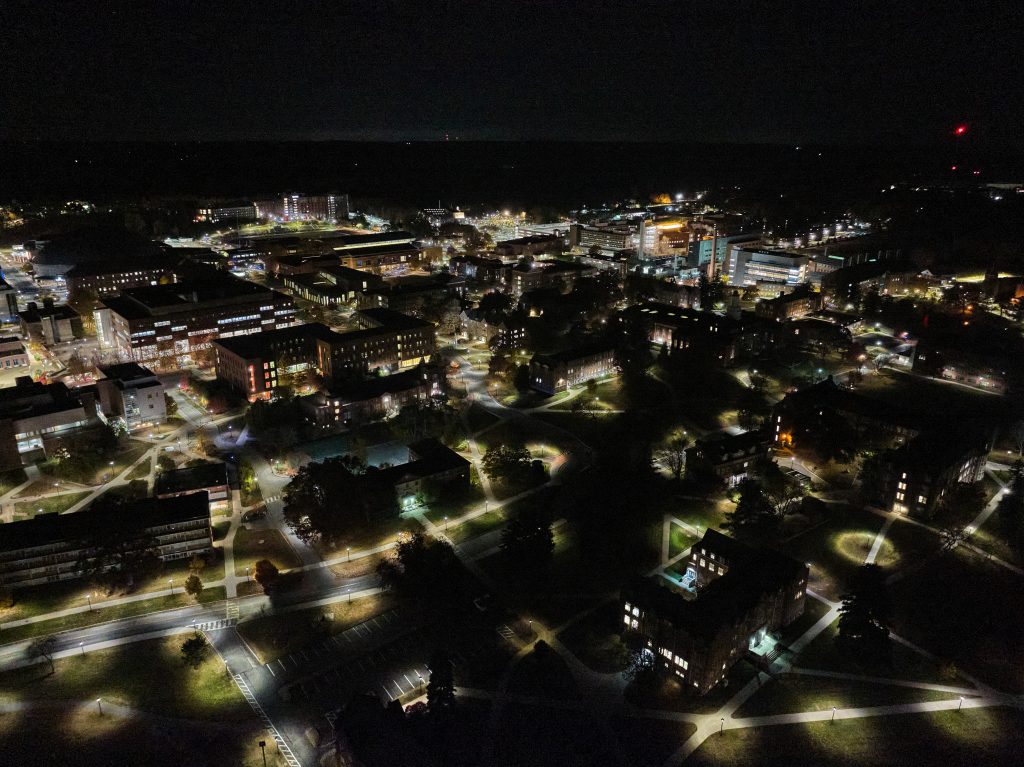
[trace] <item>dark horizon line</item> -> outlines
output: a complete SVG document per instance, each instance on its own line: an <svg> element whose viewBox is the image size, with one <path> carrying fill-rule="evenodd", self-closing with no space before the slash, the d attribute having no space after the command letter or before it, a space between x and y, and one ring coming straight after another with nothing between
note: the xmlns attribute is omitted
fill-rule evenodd
<svg viewBox="0 0 1024 767"><path fill-rule="evenodd" d="M263 138L230 139L224 138L198 139L104 139L92 138L70 139L26 138L0 138L0 146L9 145L127 145L134 146L288 144L416 145L485 144L527 145L531 144L600 145L624 144L633 145L679 145L723 147L736 146L749 147L802 148L914 149L944 149L952 144L943 141L886 143L877 141L830 142L812 141L762 141L610 138L604 139L526 139L506 138L484 139L479 138L447 140L443 139L327 138L289 138L285 139ZM979 143L971 145L976 149L1006 151L1024 156L1024 149L1007 145Z"/></svg>

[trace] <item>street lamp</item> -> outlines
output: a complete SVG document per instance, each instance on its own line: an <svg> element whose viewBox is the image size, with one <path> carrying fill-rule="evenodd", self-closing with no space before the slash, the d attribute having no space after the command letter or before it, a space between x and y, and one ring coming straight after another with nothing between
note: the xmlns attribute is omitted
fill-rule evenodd
<svg viewBox="0 0 1024 767"><path fill-rule="evenodd" d="M424 693L423 692L423 677L421 673L417 671L417 676L419 681L420 687L420 694Z"/></svg>
<svg viewBox="0 0 1024 767"><path fill-rule="evenodd" d="M448 530L448 515L444 516L445 528L446 533Z"/></svg>
<svg viewBox="0 0 1024 767"><path fill-rule="evenodd" d="M102 707L102 699L97 697L96 702L98 707L98 711L101 716L102 716L103 712Z"/></svg>
<svg viewBox="0 0 1024 767"><path fill-rule="evenodd" d="M348 588L347 591L348 598L348 602L351 603L352 599L351 594L351 588Z"/></svg>
<svg viewBox="0 0 1024 767"><path fill-rule="evenodd" d="M81 654L84 656L84 642L80 642L79 645Z"/></svg>
<svg viewBox="0 0 1024 767"><path fill-rule="evenodd" d="M831 722L835 723L834 722L836 710L836 706L833 706L832 709Z"/></svg>
<svg viewBox="0 0 1024 767"><path fill-rule="evenodd" d="M723 716L721 719L720 717L720 735L724 735L724 724L725 720Z"/></svg>
<svg viewBox="0 0 1024 767"><path fill-rule="evenodd" d="M962 710L962 707L964 699L963 696L959 696L958 712Z"/></svg>
<svg viewBox="0 0 1024 767"><path fill-rule="evenodd" d="M89 609L90 612L93 611L92 603L91 601L92 595L91 593L87 593L87 597Z"/></svg>
<svg viewBox="0 0 1024 767"><path fill-rule="evenodd" d="M172 579L168 578L169 589L171 593L172 595L173 593L173 584Z"/></svg>
<svg viewBox="0 0 1024 767"><path fill-rule="evenodd" d="M351 561L351 546L347 546L347 557L348 561Z"/></svg>
<svg viewBox="0 0 1024 767"><path fill-rule="evenodd" d="M250 567L246 566L245 570L246 576L246 581L249 582L250 580Z"/></svg>

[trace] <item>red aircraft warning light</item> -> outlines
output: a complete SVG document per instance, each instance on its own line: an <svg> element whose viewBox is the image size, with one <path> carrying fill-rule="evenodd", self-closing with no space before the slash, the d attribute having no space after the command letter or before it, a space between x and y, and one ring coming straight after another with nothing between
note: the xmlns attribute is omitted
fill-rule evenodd
<svg viewBox="0 0 1024 767"><path fill-rule="evenodd" d="M958 136L962 136L966 133L968 129L966 125L960 125L955 128L954 134Z"/></svg>

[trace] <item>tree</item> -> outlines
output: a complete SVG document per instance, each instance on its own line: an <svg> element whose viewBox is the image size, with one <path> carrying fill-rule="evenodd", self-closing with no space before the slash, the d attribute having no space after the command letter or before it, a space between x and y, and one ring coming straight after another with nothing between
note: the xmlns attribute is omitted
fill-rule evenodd
<svg viewBox="0 0 1024 767"><path fill-rule="evenodd" d="M273 589L279 578L279 570L272 562L266 559L262 559L255 563L253 576L256 581L263 589L265 593L270 593Z"/></svg>
<svg viewBox="0 0 1024 767"><path fill-rule="evenodd" d="M648 686L657 679L657 660L655 655L649 648L641 646L632 651L628 665L622 674L626 680L639 686Z"/></svg>
<svg viewBox="0 0 1024 767"><path fill-rule="evenodd" d="M659 458L670 471L677 482L681 477L686 468L686 451L690 445L689 439L684 436L676 436L671 439L659 454Z"/></svg>
<svg viewBox="0 0 1024 767"><path fill-rule="evenodd" d="M499 445L490 445L482 459L482 469L487 476L493 480L514 483L525 481L530 469L531 456L525 445L504 443Z"/></svg>
<svg viewBox="0 0 1024 767"><path fill-rule="evenodd" d="M210 650L209 644L204 636L197 631L193 635L184 641L180 649L184 663L193 669L198 669L202 664L208 655Z"/></svg>
<svg viewBox="0 0 1024 767"><path fill-rule="evenodd" d="M769 461L763 468L761 476L761 485L765 498L774 510L776 517L781 518L795 510L804 497L804 493L799 483L781 471L777 464Z"/></svg>
<svg viewBox="0 0 1024 767"><path fill-rule="evenodd" d="M1017 421L1014 425L1011 431L1011 435L1018 454L1024 454L1024 421Z"/></svg>
<svg viewBox="0 0 1024 767"><path fill-rule="evenodd" d="M986 495L983 483L958 483L946 493L942 500L942 506L944 510L961 514L965 517L974 518L984 509L986 502Z"/></svg>
<svg viewBox="0 0 1024 767"><path fill-rule="evenodd" d="M55 669L53 656L56 651L57 643L56 637L50 635L34 638L26 649L26 654L29 660L34 662L40 658L45 659L49 664L51 674L55 673Z"/></svg>
<svg viewBox="0 0 1024 767"><path fill-rule="evenodd" d="M155 576L161 571L163 564L158 554L158 547L156 539L142 531L129 527L95 530L91 545L82 550L88 552L79 561L78 566L87 576L110 592L118 590L129 591L139 582ZM123 505L129 501L126 497L108 493L93 504L93 509Z"/></svg>
<svg viewBox="0 0 1024 767"><path fill-rule="evenodd" d="M194 598L198 602L201 595L204 589L203 583L201 579L197 574L193 573L186 578L184 586L186 592Z"/></svg>
<svg viewBox="0 0 1024 767"><path fill-rule="evenodd" d="M445 541L428 538L421 533L401 534L395 546L393 556L385 559L378 565L377 572L382 588L402 593L410 597L429 601L436 605L453 604L463 595L468 586L463 569L451 545Z"/></svg>
<svg viewBox="0 0 1024 767"><path fill-rule="evenodd" d="M776 526L778 519L776 512L766 497L760 483L752 479L744 479L739 484L739 498L735 507L728 515L724 524L725 528L740 538L760 538L772 532Z"/></svg>
<svg viewBox="0 0 1024 767"><path fill-rule="evenodd" d="M876 453L864 457L858 476L859 489L858 493L862 501L869 504L877 504L881 503L884 490L884 459L882 454Z"/></svg>
<svg viewBox="0 0 1024 767"><path fill-rule="evenodd" d="M522 506L502 532L501 549L508 560L519 570L536 578L548 573L554 550L554 540L551 526L552 522L550 510L547 504L533 500Z"/></svg>
<svg viewBox="0 0 1024 767"><path fill-rule="evenodd" d="M856 571L849 585L849 591L843 595L836 640L841 649L848 652L862 654L877 659L888 657L889 645L889 627L892 609L884 572L877 564L864 564Z"/></svg>
<svg viewBox="0 0 1024 767"><path fill-rule="evenodd" d="M713 280L709 280L706 273L702 273L699 278L700 305L702 309L710 311L717 304L724 300L725 292L725 284L719 276Z"/></svg>
<svg viewBox="0 0 1024 767"><path fill-rule="evenodd" d="M393 485L381 480L380 470L367 467L353 456L348 455L308 464L300 468L285 490L284 519L298 537L306 542L322 539L330 542L373 528L381 520L397 509Z"/></svg>
<svg viewBox="0 0 1024 767"><path fill-rule="evenodd" d="M163 453L161 453L157 458L157 467L159 472L170 471L176 469L176 464L173 458Z"/></svg>
<svg viewBox="0 0 1024 767"><path fill-rule="evenodd" d="M430 713L436 716L452 709L455 703L455 689L452 659L446 650L438 648L432 654L428 665L430 676L427 686L427 697Z"/></svg>

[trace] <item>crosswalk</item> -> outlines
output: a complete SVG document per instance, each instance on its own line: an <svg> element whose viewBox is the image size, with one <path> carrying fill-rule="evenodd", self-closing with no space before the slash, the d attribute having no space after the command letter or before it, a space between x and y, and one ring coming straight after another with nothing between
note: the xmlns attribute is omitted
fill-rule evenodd
<svg viewBox="0 0 1024 767"><path fill-rule="evenodd" d="M238 620L237 616L233 618L227 618L192 624L196 631L204 632L223 629L232 627L237 624Z"/></svg>
<svg viewBox="0 0 1024 767"><path fill-rule="evenodd" d="M247 702L260 719L263 724L271 734L277 746L280 753L284 758L289 767L301 767L301 763L296 757L281 734L273 724L262 708L242 675L234 674L233 679Z"/></svg>

